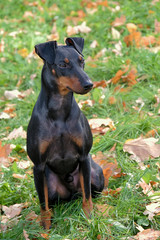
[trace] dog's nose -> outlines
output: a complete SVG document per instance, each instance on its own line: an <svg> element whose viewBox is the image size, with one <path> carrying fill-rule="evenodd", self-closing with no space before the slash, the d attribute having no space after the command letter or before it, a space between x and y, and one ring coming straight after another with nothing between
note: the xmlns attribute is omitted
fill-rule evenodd
<svg viewBox="0 0 160 240"><path fill-rule="evenodd" d="M86 90L88 90L91 89L93 87L93 83L92 84L91 82L86 84L82 87Z"/></svg>

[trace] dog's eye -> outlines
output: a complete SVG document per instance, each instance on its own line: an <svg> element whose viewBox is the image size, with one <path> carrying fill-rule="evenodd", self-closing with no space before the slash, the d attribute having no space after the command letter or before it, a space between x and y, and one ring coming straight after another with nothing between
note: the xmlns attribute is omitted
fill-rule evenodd
<svg viewBox="0 0 160 240"><path fill-rule="evenodd" d="M66 68L67 66L67 64L65 63L60 63L59 66L61 68Z"/></svg>

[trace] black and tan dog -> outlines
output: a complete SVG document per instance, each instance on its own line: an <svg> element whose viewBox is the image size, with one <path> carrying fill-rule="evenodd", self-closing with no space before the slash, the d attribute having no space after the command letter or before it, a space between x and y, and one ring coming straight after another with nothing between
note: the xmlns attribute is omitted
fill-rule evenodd
<svg viewBox="0 0 160 240"><path fill-rule="evenodd" d="M58 46L56 41L52 41L40 44L35 46L36 53L44 60L44 64L42 72L41 89L39 96L34 108L28 128L27 137L27 152L34 164L34 179L41 206L41 222L45 229L49 229L51 225L51 215L50 208L57 199L70 200L77 192L81 192L83 197L83 210L88 218L93 208L91 194L102 191L104 186L104 179L102 169L93 161L89 152L92 146L92 134L87 120L79 108L74 98L73 93L81 94L85 94L91 90L93 85L87 74L84 71L84 61L82 53L84 42L83 38L66 38L66 45Z"/></svg>

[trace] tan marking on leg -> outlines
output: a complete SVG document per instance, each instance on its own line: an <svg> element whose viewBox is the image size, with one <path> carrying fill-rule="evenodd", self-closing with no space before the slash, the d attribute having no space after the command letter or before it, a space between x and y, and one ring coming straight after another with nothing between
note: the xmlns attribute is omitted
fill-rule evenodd
<svg viewBox="0 0 160 240"><path fill-rule="evenodd" d="M44 228L48 230L49 228L50 230L51 224L51 212L49 208L48 201L48 188L45 176L44 178L44 189L45 205L45 209L42 209L41 207L41 224Z"/></svg>
<svg viewBox="0 0 160 240"><path fill-rule="evenodd" d="M91 194L89 198L90 199L86 199L85 195L84 182L83 176L81 172L80 173L80 182L82 191L82 195L83 199L82 208L87 218L90 218L91 211L93 210L93 206Z"/></svg>

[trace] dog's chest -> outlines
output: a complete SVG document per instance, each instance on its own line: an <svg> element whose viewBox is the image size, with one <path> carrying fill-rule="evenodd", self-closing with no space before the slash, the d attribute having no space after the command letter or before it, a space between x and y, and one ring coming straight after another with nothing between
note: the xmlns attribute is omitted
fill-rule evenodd
<svg viewBox="0 0 160 240"><path fill-rule="evenodd" d="M74 170L77 166L81 151L82 151L83 136L81 130L80 124L77 122L76 126L72 125L73 126L68 126L65 122L55 121L50 125L48 129L48 134L46 131L45 133L48 139L44 139L41 143L40 150L42 154L46 154L46 161L51 168L52 168L54 172L64 174L74 171Z"/></svg>

